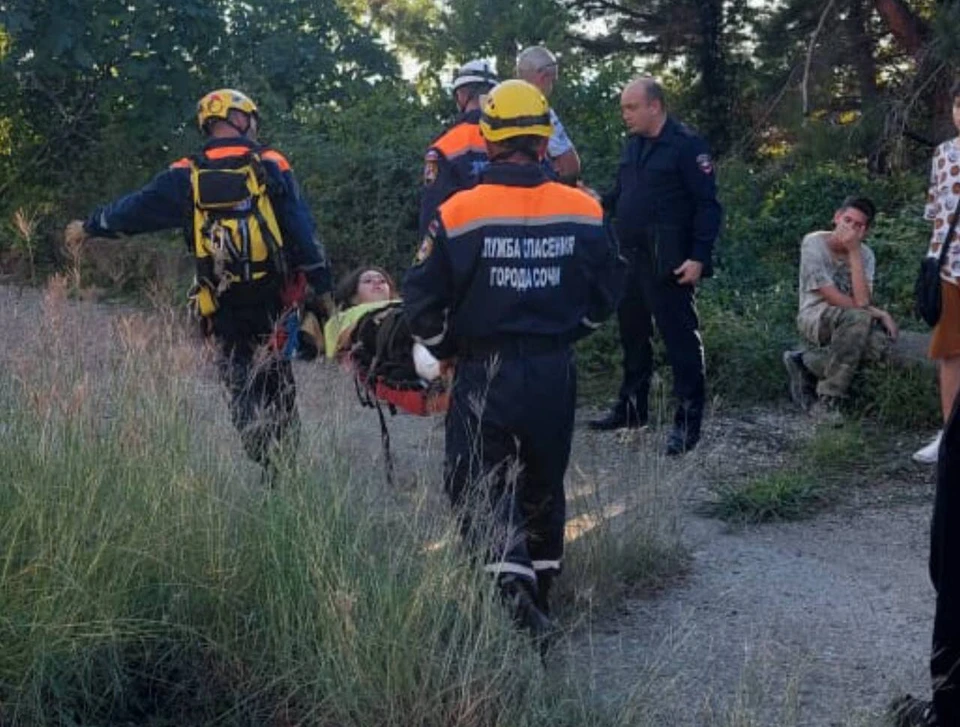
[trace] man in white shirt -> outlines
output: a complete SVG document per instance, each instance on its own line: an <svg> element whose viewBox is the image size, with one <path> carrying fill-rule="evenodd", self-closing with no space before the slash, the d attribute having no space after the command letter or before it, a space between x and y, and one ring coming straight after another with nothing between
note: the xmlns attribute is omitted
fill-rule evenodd
<svg viewBox="0 0 960 727"><path fill-rule="evenodd" d="M558 65L556 57L544 46L533 46L523 50L517 57L517 77L538 87L545 97L549 98L558 77ZM580 175L580 160L575 148L559 118L551 107L550 115L554 131L548 142L547 153L549 162L561 181L574 184Z"/></svg>

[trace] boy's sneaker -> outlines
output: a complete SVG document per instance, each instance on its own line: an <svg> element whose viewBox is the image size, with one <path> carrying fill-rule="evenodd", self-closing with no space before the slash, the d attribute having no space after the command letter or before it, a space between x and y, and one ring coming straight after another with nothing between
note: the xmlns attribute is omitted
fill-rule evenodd
<svg viewBox="0 0 960 727"><path fill-rule="evenodd" d="M898 698L891 704L889 712L892 719L894 727L940 727L940 723L937 718L931 701L919 699L908 694Z"/></svg>
<svg viewBox="0 0 960 727"><path fill-rule="evenodd" d="M913 461L922 464L936 464L938 460L939 450L942 437L942 430L937 433L933 440L922 448L914 453L912 456Z"/></svg>
<svg viewBox="0 0 960 727"><path fill-rule="evenodd" d="M802 352L788 350L783 353L782 359L788 375L788 382L790 397L795 404L805 411L809 409L815 398L815 379L802 363Z"/></svg>
<svg viewBox="0 0 960 727"><path fill-rule="evenodd" d="M820 396L809 410L812 417L819 423L835 427L839 427L843 425L844 420L841 412L839 399L827 396Z"/></svg>

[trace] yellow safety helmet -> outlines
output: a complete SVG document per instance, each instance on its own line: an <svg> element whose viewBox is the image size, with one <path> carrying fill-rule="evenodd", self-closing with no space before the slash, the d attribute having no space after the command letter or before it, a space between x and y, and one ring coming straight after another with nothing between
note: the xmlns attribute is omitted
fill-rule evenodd
<svg viewBox="0 0 960 727"><path fill-rule="evenodd" d="M258 116L259 114L256 104L246 95L239 91L231 89L218 89L207 94L198 102L197 117L199 128L204 131L208 123L214 120L228 121L230 111L239 111L251 116Z"/></svg>
<svg viewBox="0 0 960 727"><path fill-rule="evenodd" d="M481 134L486 141L498 142L511 138L522 136L536 136L549 138L553 132L549 105L543 94L533 85L525 81L515 79L502 82L492 89L483 102L480 123Z"/></svg>

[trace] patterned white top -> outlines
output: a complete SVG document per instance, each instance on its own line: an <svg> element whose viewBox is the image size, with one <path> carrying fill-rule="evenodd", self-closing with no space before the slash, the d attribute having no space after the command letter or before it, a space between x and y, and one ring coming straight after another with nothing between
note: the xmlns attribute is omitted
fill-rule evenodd
<svg viewBox="0 0 960 727"><path fill-rule="evenodd" d="M924 215L925 219L933 221L933 229L927 254L930 257L938 257L947 232L960 199L960 138L955 138L944 142L936 148L931 165L930 181ZM955 284L960 285L960 222L954 230L946 259L941 269L941 278Z"/></svg>

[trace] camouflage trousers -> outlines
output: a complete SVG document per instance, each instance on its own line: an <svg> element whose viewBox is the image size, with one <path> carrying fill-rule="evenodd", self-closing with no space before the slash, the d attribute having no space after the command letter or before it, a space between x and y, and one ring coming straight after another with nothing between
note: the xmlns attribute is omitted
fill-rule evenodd
<svg viewBox="0 0 960 727"><path fill-rule="evenodd" d="M859 366L864 363L874 363L883 359L889 350L891 339L880 323L864 310L829 307L820 320L819 347L803 352L802 363L818 379L817 396L832 397L844 397Z"/></svg>

